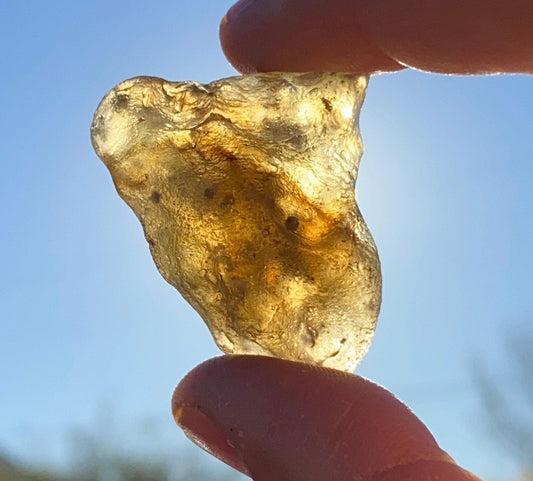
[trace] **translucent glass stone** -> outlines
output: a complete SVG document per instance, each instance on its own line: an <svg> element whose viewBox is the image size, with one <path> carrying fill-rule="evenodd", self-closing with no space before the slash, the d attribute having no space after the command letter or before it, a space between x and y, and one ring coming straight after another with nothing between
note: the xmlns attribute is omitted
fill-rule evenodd
<svg viewBox="0 0 533 481"><path fill-rule="evenodd" d="M263 73L223 79L204 85L194 82L169 82L160 78L138 77L119 84L104 97L95 113L91 135L95 150L110 171L119 194L140 219L156 265L165 279L179 290L206 322L218 346L227 353L248 353L268 355L353 371L368 349L375 328L381 300L381 275L377 250L356 203L355 186L362 145L357 122L368 79L365 75L337 73Z"/></svg>

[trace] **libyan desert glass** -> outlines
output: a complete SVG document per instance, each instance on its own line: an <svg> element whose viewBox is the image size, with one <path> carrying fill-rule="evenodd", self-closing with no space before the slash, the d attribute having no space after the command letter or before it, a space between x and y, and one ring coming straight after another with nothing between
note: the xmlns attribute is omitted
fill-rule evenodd
<svg viewBox="0 0 533 481"><path fill-rule="evenodd" d="M205 320L218 346L227 353L254 353L313 363L353 372L370 345L382 299L380 265L375 245L359 211L355 196L355 184L362 148L358 120L368 76L342 73L265 73L223 79L204 85L194 82L169 82L159 78L139 77L120 83L103 98L95 114L92 129L93 146L112 174L118 192L140 219L155 262L164 279L177 288Z"/></svg>

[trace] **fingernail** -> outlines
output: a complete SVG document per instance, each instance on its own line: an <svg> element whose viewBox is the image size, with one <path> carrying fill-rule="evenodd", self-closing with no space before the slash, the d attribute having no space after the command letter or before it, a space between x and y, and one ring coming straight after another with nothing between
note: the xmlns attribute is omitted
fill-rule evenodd
<svg viewBox="0 0 533 481"><path fill-rule="evenodd" d="M248 470L234 444L230 439L233 436L229 436L225 429L219 425L206 414L202 412L199 406L183 406L173 406L173 413L176 423L181 427L188 438L200 447L225 463L245 474L249 475Z"/></svg>
<svg viewBox="0 0 533 481"><path fill-rule="evenodd" d="M223 20L223 21L228 23L236 20L238 16L253 4L257 0L240 0L230 8Z"/></svg>

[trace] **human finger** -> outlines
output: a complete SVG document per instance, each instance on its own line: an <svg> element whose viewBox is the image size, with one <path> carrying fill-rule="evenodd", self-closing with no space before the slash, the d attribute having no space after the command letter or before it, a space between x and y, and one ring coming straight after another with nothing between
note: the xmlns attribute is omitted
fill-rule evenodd
<svg viewBox="0 0 533 481"><path fill-rule="evenodd" d="M241 0L231 8L221 23L220 36L223 49L230 62L241 72L264 71L344 71L365 72L396 71L406 66L433 72L461 74L508 72L533 73L533 2L527 0L376 0Z"/></svg>
<svg viewBox="0 0 533 481"><path fill-rule="evenodd" d="M258 481L276 480L281 481L321 481L325 479L373 481L422 481L438 479L442 481L480 481L476 477L461 469L438 445L426 427L409 409L385 389L361 377L338 371L269 357L240 355L219 357L203 363L186 376L175 391L172 406L176 421L194 441L215 456Z"/></svg>

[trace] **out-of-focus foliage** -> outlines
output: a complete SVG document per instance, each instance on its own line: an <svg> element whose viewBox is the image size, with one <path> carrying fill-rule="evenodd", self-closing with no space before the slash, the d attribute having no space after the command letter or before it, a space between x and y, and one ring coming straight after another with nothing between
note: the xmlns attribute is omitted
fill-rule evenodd
<svg viewBox="0 0 533 481"><path fill-rule="evenodd" d="M239 476L235 471L220 465L219 469L206 466L192 446L184 448L166 440L158 432L157 421L141 421L142 435L120 427L120 416L108 406L97 417L96 424L92 429L79 428L72 431L69 440L69 444L72 451L72 468L68 474L74 481L236 481Z"/></svg>
<svg viewBox="0 0 533 481"><path fill-rule="evenodd" d="M67 441L67 446L70 453L68 466L60 469L48 468L44 470L34 467L28 467L0 451L0 481L213 481L235 481L242 480L244 476L221 464L207 464L198 451L192 445L184 447L171 436L169 441L159 429L157 418L134 423L133 429L126 427L120 415L108 406L101 406L98 410L94 425L90 427L76 427L70 431Z"/></svg>
<svg viewBox="0 0 533 481"><path fill-rule="evenodd" d="M507 336L505 346L513 368L506 380L504 385L497 381L491 371L481 362L476 362L473 369L475 381L484 409L487 421L490 427L491 437L501 444L524 468L523 477L518 481L533 481L533 334L522 332L513 332Z"/></svg>
<svg viewBox="0 0 533 481"><path fill-rule="evenodd" d="M163 460L154 460L147 457L129 457L110 453L103 457L97 457L90 459L86 459L86 463L75 467L70 474L42 472L36 469L27 468L7 459L7 457L0 455L0 481L207 481L211 480L224 481L231 481L237 478L230 474L225 476L219 472L215 473L211 470L192 463L175 470L170 463Z"/></svg>
<svg viewBox="0 0 533 481"><path fill-rule="evenodd" d="M230 481L234 478L230 475L224 476L199 466L189 465L178 471L171 467L170 463L139 458L130 458L111 455L103 459L92 459L84 466L79 466L69 475L57 473L41 472L21 466L0 455L0 481L194 481L211 480Z"/></svg>
<svg viewBox="0 0 533 481"><path fill-rule="evenodd" d="M10 460L9 461L5 455L0 454L0 481L70 481L63 478L60 478L51 474L37 472L27 469L22 468Z"/></svg>

